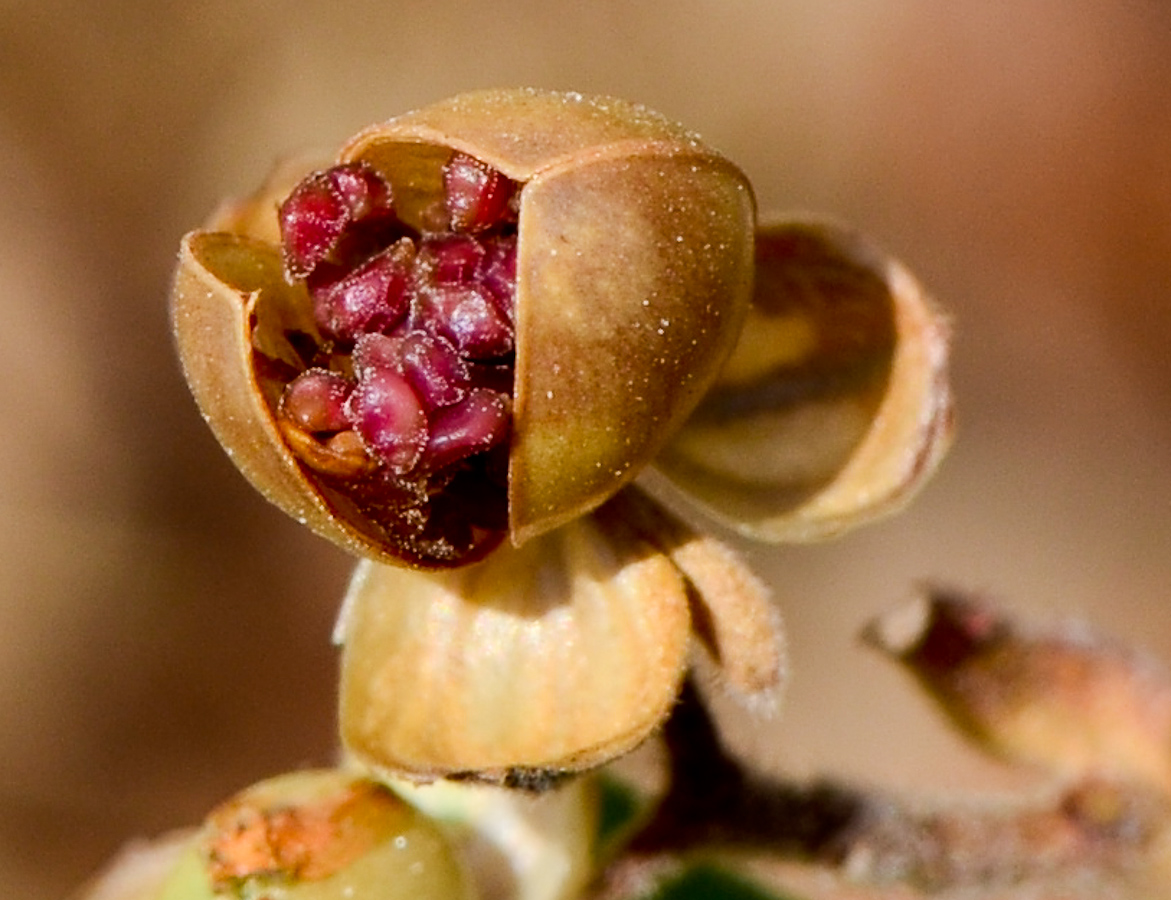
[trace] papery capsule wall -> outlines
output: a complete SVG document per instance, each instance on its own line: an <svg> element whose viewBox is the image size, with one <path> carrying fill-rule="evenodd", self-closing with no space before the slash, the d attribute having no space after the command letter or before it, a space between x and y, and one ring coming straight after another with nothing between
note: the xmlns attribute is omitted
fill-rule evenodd
<svg viewBox="0 0 1171 900"><path fill-rule="evenodd" d="M519 182L515 303L515 375L507 500L508 531L515 545L597 507L637 475L697 404L735 343L751 294L754 202L744 174L685 130L640 106L608 99L524 89L467 94L366 130L342 149L342 163L361 163L387 182L400 221L426 234L437 225L435 205L443 196L443 165L458 150ZM307 314L307 298L273 271L272 250L241 235L267 235L272 229L264 209L276 191L269 185L249 201L230 206L213 219L213 227L234 229L218 237L198 232L187 238L175 282L173 317L183 365L205 416L233 459L267 497L324 536L363 556L425 567L460 565L482 557L500 538L486 538L462 548L404 537L371 516L369 501L354 502L345 485L329 483L292 457L274 422L282 384L306 365L303 344L324 341Z"/></svg>
<svg viewBox="0 0 1171 900"><path fill-rule="evenodd" d="M527 90L479 92L444 102L363 132L344 149L342 159L370 163L396 186L434 182L446 148L453 147L485 161L522 183L518 251L516 401L509 498L512 537L517 544L596 506L637 474L697 403L731 349L746 311L752 279L754 205L750 187L741 172L681 127L640 106L610 98Z"/></svg>

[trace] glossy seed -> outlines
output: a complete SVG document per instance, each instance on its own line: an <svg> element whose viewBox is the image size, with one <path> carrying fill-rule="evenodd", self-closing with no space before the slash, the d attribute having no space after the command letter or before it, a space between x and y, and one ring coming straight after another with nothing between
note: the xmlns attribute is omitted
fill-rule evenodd
<svg viewBox="0 0 1171 900"><path fill-rule="evenodd" d="M312 314L325 343L304 355L321 366L295 377L285 388L281 404L286 441L304 463L344 485L352 480L354 496L366 507L410 522L386 522L392 530L435 535L436 547L467 543L468 521L488 521L507 528L506 500L499 477L488 490L475 489L466 470L470 458L506 444L510 433L517 239L508 203L518 187L494 168L456 152L442 171L452 232L421 233L397 219L389 183L364 164L344 164L310 175L297 186L279 210L286 278L303 282L312 300ZM489 512L486 502L501 507Z"/></svg>
<svg viewBox="0 0 1171 900"><path fill-rule="evenodd" d="M301 430L309 433L336 432L349 428L351 424L343 409L353 387L342 375L321 369L310 369L300 375L290 383L283 396L280 410L281 414Z"/></svg>
<svg viewBox="0 0 1171 900"><path fill-rule="evenodd" d="M506 213L515 188L514 184L502 174L484 163L466 154L456 152L443 169L445 200L453 231L463 232L478 232L486 230L499 223Z"/></svg>
<svg viewBox="0 0 1171 900"><path fill-rule="evenodd" d="M469 365L448 341L424 331L412 331L401 337L399 356L404 373L418 394L431 410L446 406L462 400L471 384Z"/></svg>
<svg viewBox="0 0 1171 900"><path fill-rule="evenodd" d="M495 391L476 389L461 401L439 411L431 423L430 434L426 450L426 461L430 467L438 469L452 464L468 456L488 449L506 438L509 424L510 406L507 397Z"/></svg>
<svg viewBox="0 0 1171 900"><path fill-rule="evenodd" d="M310 287L314 302L315 319L325 334L339 341L353 343L361 334L386 331L394 327L406 314L409 306L408 287L411 275L410 265L414 255L410 242L404 239L349 272L334 280L315 279Z"/></svg>
<svg viewBox="0 0 1171 900"><path fill-rule="evenodd" d="M286 267L292 276L302 278L310 274L321 263L330 259L342 244L343 236L357 224L376 225L393 220L393 204L390 186L368 166L351 164L316 173L302 181L282 205L279 212Z"/></svg>
<svg viewBox="0 0 1171 900"><path fill-rule="evenodd" d="M422 404L405 378L390 369L376 369L367 374L359 383L347 403L347 410L356 430L371 453L396 474L401 475L411 471L420 460L427 441L427 418Z"/></svg>
<svg viewBox="0 0 1171 900"><path fill-rule="evenodd" d="M486 289L480 286L436 285L421 290L417 296L412 321L415 326L434 331L451 342L465 358L475 360L488 360L510 354L514 348L514 338L512 326Z"/></svg>

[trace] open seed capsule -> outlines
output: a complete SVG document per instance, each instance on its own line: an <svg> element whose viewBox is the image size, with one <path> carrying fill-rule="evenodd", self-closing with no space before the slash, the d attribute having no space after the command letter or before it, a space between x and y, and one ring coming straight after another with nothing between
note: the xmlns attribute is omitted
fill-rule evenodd
<svg viewBox="0 0 1171 900"><path fill-rule="evenodd" d="M910 271L855 232L830 221L806 218L765 222L758 227L754 301L737 346L713 386L687 422L672 435L643 484L664 499L683 494L689 504L699 503L710 516L753 539L774 542L812 541L834 536L902 508L934 472L951 442L953 418L948 372L949 323Z"/></svg>
<svg viewBox="0 0 1171 900"><path fill-rule="evenodd" d="M430 569L475 562L508 536L516 546L595 508L635 477L691 413L734 345L752 292L754 203L744 174L688 132L644 108L613 100L522 89L466 94L368 129L345 145L337 162L291 184L284 177L184 240L172 299L175 330L188 381L208 421L239 467L268 498L325 536L363 556Z"/></svg>

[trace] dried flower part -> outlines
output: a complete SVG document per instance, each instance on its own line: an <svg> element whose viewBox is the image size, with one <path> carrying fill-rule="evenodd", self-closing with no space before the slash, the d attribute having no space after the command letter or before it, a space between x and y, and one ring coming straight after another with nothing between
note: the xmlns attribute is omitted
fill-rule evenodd
<svg viewBox="0 0 1171 900"><path fill-rule="evenodd" d="M155 900L204 900L277 896L293 900L392 900L396 898L471 898L473 894L462 864L438 828L384 786L337 770L297 772L258 783L211 812L201 832L160 887Z"/></svg>
<svg viewBox="0 0 1171 900"><path fill-rule="evenodd" d="M1009 621L1003 614L979 598L936 587L926 595L877 619L866 631L868 641L903 664L961 729L989 750L1011 759L1075 778L1117 778L1141 783L1171 793L1171 676L1151 659L1117 646L1082 629L1032 634Z"/></svg>
<svg viewBox="0 0 1171 900"><path fill-rule="evenodd" d="M668 556L685 579L691 600L693 637L700 653L693 658L700 674L757 714L770 714L778 708L787 673L787 653L779 611L773 603L768 589L728 545L709 535L699 533L636 488L624 490L601 513L618 518L632 526Z"/></svg>
<svg viewBox="0 0 1171 900"><path fill-rule="evenodd" d="M687 591L674 565L621 520L586 516L515 549L505 546L478 564L440 573L422 573L363 562L352 582L338 630L343 644L340 727L345 746L362 762L384 772L423 780L451 776L540 788L557 773L595 766L637 745L661 722L674 700L686 662L690 628Z"/></svg>
<svg viewBox="0 0 1171 900"><path fill-rule="evenodd" d="M736 348L712 390L654 463L660 477L647 483L659 493L681 490L702 502L712 515L749 536L768 541L809 540L830 536L901 507L933 471L950 441L951 405L946 373L948 328L914 279L902 266L866 245L857 235L825 223L790 222L761 227L756 235L756 282L752 309Z"/></svg>
<svg viewBox="0 0 1171 900"><path fill-rule="evenodd" d="M748 303L752 274L753 197L741 172L678 126L629 103L534 91L488 91L456 98L365 131L348 144L337 163L294 182L283 171L252 200L221 210L208 230L185 238L173 295L174 326L188 379L206 417L239 466L268 497L319 532L360 555L432 569L470 563L493 549L506 535L520 543L598 506L636 475L696 405L733 345ZM279 218L257 210L281 195Z"/></svg>

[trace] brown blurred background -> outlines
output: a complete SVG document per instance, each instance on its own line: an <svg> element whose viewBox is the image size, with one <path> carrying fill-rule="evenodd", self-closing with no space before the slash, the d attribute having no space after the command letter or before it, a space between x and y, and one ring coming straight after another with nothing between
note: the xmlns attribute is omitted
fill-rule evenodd
<svg viewBox="0 0 1171 900"><path fill-rule="evenodd" d="M331 3L0 0L0 359L0 514L0 897L60 898L128 837L195 820L216 800L258 777L332 757L335 656L328 635L349 562L267 506L234 471L198 418L172 358L164 301L177 240L225 195L250 189L280 153L336 143L363 125L466 88L521 84L625 95L688 123L747 169L763 209L805 208L857 224L906 261L956 316L955 381L961 409L960 441L937 479L908 514L829 545L751 552L774 585L790 629L794 674L785 716L766 727L738 728L738 743L771 766L805 775L828 770L928 795L946 787L1010 786L1016 779L965 750L889 667L856 646L857 628L929 575L993 592L1025 617L1084 616L1171 659L1171 240L1171 6L1161 2L1097 3L1086 0L993 0L967 5L908 0L803 3L714 0L456 3L335 0Z"/></svg>

